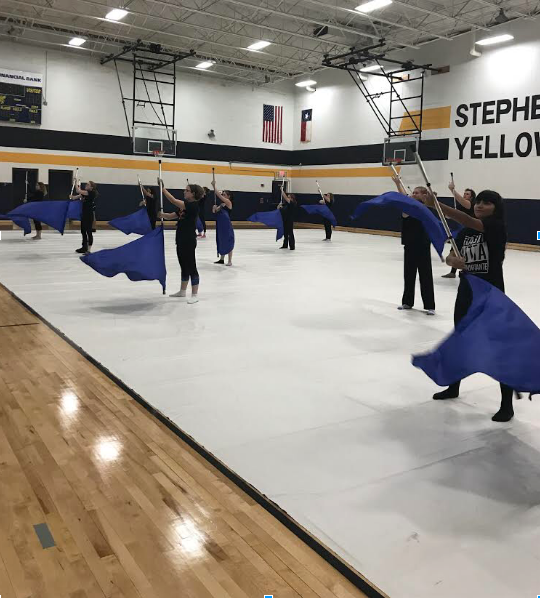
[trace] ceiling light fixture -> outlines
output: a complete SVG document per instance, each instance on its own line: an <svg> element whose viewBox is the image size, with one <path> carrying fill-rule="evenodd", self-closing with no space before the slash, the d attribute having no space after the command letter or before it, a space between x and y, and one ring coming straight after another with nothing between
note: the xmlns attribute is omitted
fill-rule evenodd
<svg viewBox="0 0 540 598"><path fill-rule="evenodd" d="M119 21L123 19L128 13L128 11L124 9L113 9L107 14L105 18L110 21Z"/></svg>
<svg viewBox="0 0 540 598"><path fill-rule="evenodd" d="M382 69L382 66L377 64L374 64L360 69L361 72L370 72Z"/></svg>
<svg viewBox="0 0 540 598"><path fill-rule="evenodd" d="M254 43L247 47L247 50L253 51L257 51L267 47L267 46L271 45L271 42L265 41L259 41Z"/></svg>
<svg viewBox="0 0 540 598"><path fill-rule="evenodd" d="M372 0L356 7L355 11L356 10L362 13L369 13L373 11L384 7L391 4L393 0Z"/></svg>
<svg viewBox="0 0 540 598"><path fill-rule="evenodd" d="M296 83L295 85L302 88L307 87L312 87L316 85L317 83L316 81L312 80L304 80L306 81L301 81Z"/></svg>
<svg viewBox="0 0 540 598"><path fill-rule="evenodd" d="M79 47L83 45L86 41L84 38L76 37L74 37L67 43L71 46Z"/></svg>
<svg viewBox="0 0 540 598"><path fill-rule="evenodd" d="M507 34L502 34L495 36L491 37L482 39L477 41L476 44L483 46L492 45L509 41L514 39L513 35Z"/></svg>
<svg viewBox="0 0 540 598"><path fill-rule="evenodd" d="M206 61L198 64L194 67L200 70L205 70L213 66L214 62L210 61Z"/></svg>

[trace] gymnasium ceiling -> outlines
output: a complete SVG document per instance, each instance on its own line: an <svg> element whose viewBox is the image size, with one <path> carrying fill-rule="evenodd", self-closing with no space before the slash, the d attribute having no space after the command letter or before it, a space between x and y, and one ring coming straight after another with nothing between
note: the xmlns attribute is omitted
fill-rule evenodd
<svg viewBox="0 0 540 598"><path fill-rule="evenodd" d="M206 0L65 0L0 0L0 39L11 39L50 48L65 46L71 37L80 36L87 40L82 48L68 51L92 54L99 58L118 51L125 45L138 39L151 43L157 43L174 52L195 50L197 58L187 59L178 64L182 69L193 68L202 60L215 61L206 76L218 76L254 85L304 78L320 70L324 54L346 53L352 47L364 47L385 39L387 49L412 49L410 58L414 60L414 49L437 39L450 39L475 29L479 35L490 35L489 29L495 26L497 32L504 32L504 22L540 17L540 0L393 0L392 4L368 14L362 14L354 8L367 0ZM111 22L103 19L109 10L121 7L130 12L121 22ZM259 40L267 40L272 44L260 52L246 51L247 46ZM328 27L328 32L318 36L316 29Z"/></svg>

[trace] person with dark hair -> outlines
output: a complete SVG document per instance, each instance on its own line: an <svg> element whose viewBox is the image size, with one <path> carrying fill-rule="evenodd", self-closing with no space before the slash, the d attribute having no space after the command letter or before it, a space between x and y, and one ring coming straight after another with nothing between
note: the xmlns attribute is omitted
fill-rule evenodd
<svg viewBox="0 0 540 598"><path fill-rule="evenodd" d="M234 230L230 219L230 215L233 205L232 203L233 195L231 191L225 190L221 192L216 189L215 181L212 182L216 196L221 202L220 206L214 205L212 210L216 217L216 239L218 254L218 259L214 264L225 264L225 254L228 257L227 266L232 266L232 258L235 241Z"/></svg>
<svg viewBox="0 0 540 598"><path fill-rule="evenodd" d="M186 297L187 287L191 278L192 295L186 303L193 304L198 302L198 291L200 279L196 263L196 248L197 244L196 227L199 209L199 201L204 193L203 188L196 184L190 184L185 187L183 200L176 199L164 186L161 179L160 184L163 188L163 193L171 203L179 209L171 213L158 212L158 217L168 220L177 220L176 241L177 256L181 270L181 286L178 292L170 295L170 297Z"/></svg>
<svg viewBox="0 0 540 598"><path fill-rule="evenodd" d="M469 215L462 211L440 204L444 215L454 220L465 227L458 236L456 243L462 257L457 257L452 251L446 260L447 264L460 270L464 273L482 278L503 292L505 291L503 268L507 238L504 203L499 193L491 190L484 190L477 195L473 206L474 216ZM460 281L454 311L454 319L455 327L465 317L472 302L472 291L467 279L460 274ZM501 383L501 402L500 409L491 419L497 422L506 422L513 418L513 389ZM460 384L459 380L445 390L434 394L433 399L438 400L453 399L459 396ZM431 194L427 205L435 205Z"/></svg>
<svg viewBox="0 0 540 598"><path fill-rule="evenodd" d="M282 187L281 192L281 201L278 207L281 211L284 228L284 235L282 249L286 249L295 250L294 223L295 210L297 205L297 201L295 195L291 193L287 195Z"/></svg>
<svg viewBox="0 0 540 598"><path fill-rule="evenodd" d="M325 193L322 198L319 202L320 204L325 205L331 210L334 203L334 193ZM330 241L332 236L332 226L331 221L326 218L323 218L323 222L325 230L325 237L324 241Z"/></svg>
<svg viewBox="0 0 540 598"><path fill-rule="evenodd" d="M140 187L145 198L138 205L146 207L147 212L150 222L152 230L154 230L156 225L157 215L157 200L155 196L154 191L151 187Z"/></svg>
<svg viewBox="0 0 540 598"><path fill-rule="evenodd" d="M207 225L206 224L206 203L208 196L209 191L208 187L204 186L203 189L204 193L203 197L199 201L199 218L203 227L202 233L198 232L197 236L201 238L206 238Z"/></svg>
<svg viewBox="0 0 540 598"><path fill-rule="evenodd" d="M43 182L38 182L33 193L31 194L30 198L30 202L43 201L47 194L47 187ZM40 240L42 232L42 226L41 222L34 219L35 233L36 233L34 237L31 238L34 240Z"/></svg>
<svg viewBox="0 0 540 598"><path fill-rule="evenodd" d="M421 294L426 315L435 315L435 300L431 256L431 242L421 221L402 213L402 225L401 240L404 247L404 290L401 304L397 309L402 310L410 310L414 307L416 280L416 275L419 275ZM412 198L424 204L429 194L426 187L418 186L412 191ZM407 195L399 177L393 177L393 179L400 193Z"/></svg>
<svg viewBox="0 0 540 598"><path fill-rule="evenodd" d="M92 181L88 181L83 190L78 184L76 190L77 194L69 197L72 199L80 199L82 203L81 228L82 242L81 248L76 250L77 253L82 253L86 255L91 252L93 241L93 233L95 229L93 228L95 208L95 203L98 196L98 192L96 183Z"/></svg>
<svg viewBox="0 0 540 598"><path fill-rule="evenodd" d="M476 193L470 188L466 188L463 195L456 191L454 182L452 180L448 186L454 197L454 208L455 208L471 216L474 215L473 207L476 196ZM450 272L442 276L444 278L456 278L456 269L452 268Z"/></svg>

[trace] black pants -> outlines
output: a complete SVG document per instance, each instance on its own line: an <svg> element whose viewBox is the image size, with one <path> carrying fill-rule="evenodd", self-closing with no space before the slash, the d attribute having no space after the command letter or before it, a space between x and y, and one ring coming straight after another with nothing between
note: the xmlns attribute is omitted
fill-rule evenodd
<svg viewBox="0 0 540 598"><path fill-rule="evenodd" d="M203 226L203 233L204 231L205 235L207 230L205 213L204 211L200 211L199 213L199 217Z"/></svg>
<svg viewBox="0 0 540 598"><path fill-rule="evenodd" d="M40 221L34 220L33 221L35 228L35 232L42 231L42 225Z"/></svg>
<svg viewBox="0 0 540 598"><path fill-rule="evenodd" d="M291 218L284 218L283 220L284 228L284 232L283 247L291 250L295 249L294 224L294 220Z"/></svg>
<svg viewBox="0 0 540 598"><path fill-rule="evenodd" d="M331 239L332 233L332 226L330 220L326 219L323 220L326 235L326 239Z"/></svg>
<svg viewBox="0 0 540 598"><path fill-rule="evenodd" d="M154 230L156 226L157 214L156 210L148 209L148 205L147 207L147 212L150 222L152 230Z"/></svg>
<svg viewBox="0 0 540 598"><path fill-rule="evenodd" d="M416 279L416 275L418 271L420 282L421 294L425 310L435 310L435 303L433 279L430 249L430 245L411 243L404 245L404 291L402 299L402 304L414 307Z"/></svg>
<svg viewBox="0 0 540 598"><path fill-rule="evenodd" d="M472 291L470 286L466 279L461 278L456 299L454 314L454 325L457 326L460 321L464 318L468 311L472 302ZM502 399L501 408L512 408L513 389L504 384L500 383L501 395ZM461 380L448 387L459 395L460 384Z"/></svg>
<svg viewBox="0 0 540 598"><path fill-rule="evenodd" d="M93 227L94 217L93 212L86 214L83 211L81 222L82 246L83 249L86 250L93 245Z"/></svg>
<svg viewBox="0 0 540 598"><path fill-rule="evenodd" d="M177 252L177 256L181 270L181 278L182 282L186 282L190 280L193 287L199 284L199 275L196 263L196 242L192 243L184 243L176 245Z"/></svg>

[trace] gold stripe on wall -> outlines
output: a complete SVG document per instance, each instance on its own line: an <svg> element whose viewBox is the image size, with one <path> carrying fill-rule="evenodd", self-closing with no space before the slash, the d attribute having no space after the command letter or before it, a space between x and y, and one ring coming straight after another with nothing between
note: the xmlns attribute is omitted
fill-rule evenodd
<svg viewBox="0 0 540 598"><path fill-rule="evenodd" d="M430 130L445 129L450 128L451 110L451 106L424 109L422 112L422 131ZM400 126L400 131L404 131L413 128L411 118L407 115L403 115ZM416 127L419 127L420 122L419 121L420 111L412 111L411 115Z"/></svg>
<svg viewBox="0 0 540 598"><path fill-rule="evenodd" d="M137 159L84 156L13 152L0 152L0 162L18 164L27 164L98 168L104 168L140 171L158 171L158 161ZM381 166L360 168L356 167L338 168L301 169L293 168L285 171L285 176L292 178L352 178L367 177L371 178L390 177L392 173L389 168ZM217 165L213 167L216 174L229 175L264 177L274 177L277 170L284 170L277 166L275 170L252 167L240 167ZM174 172L212 174L212 164L185 163L174 160L170 161L162 160L162 168L164 172Z"/></svg>

